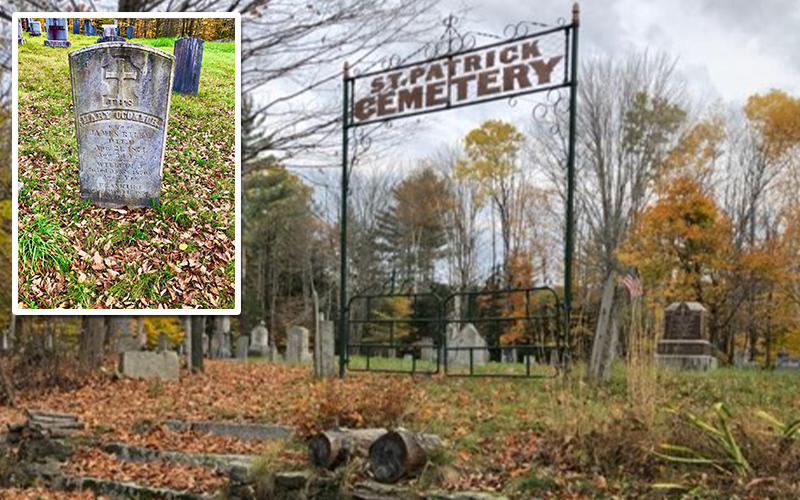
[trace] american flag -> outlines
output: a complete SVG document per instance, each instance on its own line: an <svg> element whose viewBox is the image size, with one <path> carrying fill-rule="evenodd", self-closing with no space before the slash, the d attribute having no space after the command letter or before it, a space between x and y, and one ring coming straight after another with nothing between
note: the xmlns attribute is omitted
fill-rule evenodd
<svg viewBox="0 0 800 500"><path fill-rule="evenodd" d="M628 273L622 278L622 282L628 290L631 299L641 298L644 294L644 290L642 282L638 275L637 271L633 271Z"/></svg>

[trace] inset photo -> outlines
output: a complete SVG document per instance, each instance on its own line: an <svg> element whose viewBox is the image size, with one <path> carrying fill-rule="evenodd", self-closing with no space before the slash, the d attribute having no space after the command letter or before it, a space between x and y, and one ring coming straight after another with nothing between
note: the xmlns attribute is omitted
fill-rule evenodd
<svg viewBox="0 0 800 500"><path fill-rule="evenodd" d="M13 183L14 187L14 314L68 314L68 310L105 314L110 309L162 315L171 311L238 314L240 214L238 135L239 123L240 23L239 14L157 14L163 17L122 17L109 13L87 18L69 14L14 14L18 43L12 62L15 82Z"/></svg>

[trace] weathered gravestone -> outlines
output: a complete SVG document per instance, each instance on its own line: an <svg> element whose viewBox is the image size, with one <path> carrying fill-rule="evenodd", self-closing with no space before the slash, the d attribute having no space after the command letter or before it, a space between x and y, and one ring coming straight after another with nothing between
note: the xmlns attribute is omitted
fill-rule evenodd
<svg viewBox="0 0 800 500"><path fill-rule="evenodd" d="M83 34L86 35L91 35L91 22L88 20L84 20L83 26L84 26Z"/></svg>
<svg viewBox="0 0 800 500"><path fill-rule="evenodd" d="M68 41L67 20L66 18L46 18L45 21L47 40L43 41L44 45L52 47L71 47L72 43Z"/></svg>
<svg viewBox="0 0 800 500"><path fill-rule="evenodd" d="M80 33L80 20L76 18L74 19L73 20L73 34L75 35L79 35Z"/></svg>
<svg viewBox="0 0 800 500"><path fill-rule="evenodd" d="M264 356L268 355L270 351L269 338L269 333L263 320L251 331L250 338L250 346L248 352L250 356Z"/></svg>
<svg viewBox="0 0 800 500"><path fill-rule="evenodd" d="M164 333L160 333L158 336L158 346L157 348L158 352L164 352L168 350L168 344L169 344L167 335Z"/></svg>
<svg viewBox="0 0 800 500"><path fill-rule="evenodd" d="M331 378L335 376L335 348L334 325L332 321L323 320L319 322L319 332L315 339L315 376L322 378Z"/></svg>
<svg viewBox="0 0 800 500"><path fill-rule="evenodd" d="M0 351L4 352L11 350L11 343L10 332L5 328L0 335Z"/></svg>
<svg viewBox="0 0 800 500"><path fill-rule="evenodd" d="M124 375L134 378L152 379L156 378L168 381L177 381L179 378L179 361L177 353L170 351L158 352L136 351L128 351L120 354L119 371Z"/></svg>
<svg viewBox="0 0 800 500"><path fill-rule="evenodd" d="M422 361L429 362L436 362L437 357L436 353L437 353L436 347L432 338L430 337L424 337L417 341L412 344L415 348L419 349L419 354L418 359Z"/></svg>
<svg viewBox="0 0 800 500"><path fill-rule="evenodd" d="M102 36L95 43L121 42L127 41L123 38L118 36L117 31L114 25L103 25Z"/></svg>
<svg viewBox="0 0 800 500"><path fill-rule="evenodd" d="M303 327L294 326L290 328L287 334L286 363L303 363L312 361L312 356L309 350L309 330Z"/></svg>
<svg viewBox="0 0 800 500"><path fill-rule="evenodd" d="M127 27L127 39L135 38L134 37L134 27L130 25L128 26Z"/></svg>
<svg viewBox="0 0 800 500"><path fill-rule="evenodd" d="M42 35L42 31L41 22L39 21L32 21L30 24L30 28L29 32L31 36L40 36Z"/></svg>
<svg viewBox="0 0 800 500"><path fill-rule="evenodd" d="M81 198L103 207L152 207L157 205L160 197L163 162L166 141L174 63L174 56L156 48L127 42L109 42L84 47L70 52L69 57L80 171L80 190Z"/></svg>
<svg viewBox="0 0 800 500"><path fill-rule="evenodd" d="M23 30L21 20L18 19L18 45L26 44L27 42L23 35Z"/></svg>
<svg viewBox="0 0 800 500"><path fill-rule="evenodd" d="M782 349L777 355L774 365L775 369L782 370L790 369L792 370L796 370L800 369L800 359L796 358L790 357L787 351Z"/></svg>
<svg viewBox="0 0 800 500"><path fill-rule="evenodd" d="M202 61L204 42L202 39L195 37L188 37L176 40L174 47L174 52L176 59L175 77L172 91L182 94L198 95L199 83Z"/></svg>
<svg viewBox="0 0 800 500"><path fill-rule="evenodd" d="M237 358L241 360L246 360L247 358L249 346L249 338L242 334L238 339L237 344Z"/></svg>
<svg viewBox="0 0 800 500"><path fill-rule="evenodd" d="M488 360L488 355L487 344L485 340L474 325L468 323L448 339L447 347L448 349L448 365L457 366L457 365L468 366L481 366L486 364Z"/></svg>
<svg viewBox="0 0 800 500"><path fill-rule="evenodd" d="M704 306L697 302L677 302L670 305L665 309L664 328L664 337L656 346L656 359L659 364L684 369L698 369L703 370L716 369L718 364L714 348L708 340L708 312Z"/></svg>
<svg viewBox="0 0 800 500"><path fill-rule="evenodd" d="M115 23L116 36L119 37L121 36L120 27L118 26L116 26L116 20Z"/></svg>

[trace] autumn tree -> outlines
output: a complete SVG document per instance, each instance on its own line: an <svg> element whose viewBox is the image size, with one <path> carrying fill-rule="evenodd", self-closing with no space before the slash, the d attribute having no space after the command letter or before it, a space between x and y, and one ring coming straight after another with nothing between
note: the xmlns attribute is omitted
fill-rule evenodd
<svg viewBox="0 0 800 500"><path fill-rule="evenodd" d="M616 253L625 238L634 216L642 210L652 195L654 183L667 156L675 145L686 117L682 81L674 72L675 62L664 56L653 56L646 53L631 55L624 59L593 59L582 65L578 99L577 176L577 198L578 214L585 236L582 250L602 284L600 304L588 374L594 380L606 380L610 375L618 344L615 279L619 268ZM542 165L561 193L565 193L562 158L565 144L556 137L540 143Z"/></svg>
<svg viewBox="0 0 800 500"><path fill-rule="evenodd" d="M468 179L478 187L480 194L490 200L499 218L503 252L503 267L507 272L511 254L512 220L517 216L513 212L515 199L519 194L521 179L518 158L524 139L523 135L511 124L497 120L487 120L480 127L469 132L465 138L464 145L466 159L458 165L456 173L461 177ZM507 275L506 280L511 278Z"/></svg>
<svg viewBox="0 0 800 500"><path fill-rule="evenodd" d="M445 222L445 214L451 204L446 182L429 166L424 166L392 188L391 204L378 215L379 242L379 250L388 257L388 261L399 274L401 281L416 284L433 282L435 263L442 257L446 243Z"/></svg>

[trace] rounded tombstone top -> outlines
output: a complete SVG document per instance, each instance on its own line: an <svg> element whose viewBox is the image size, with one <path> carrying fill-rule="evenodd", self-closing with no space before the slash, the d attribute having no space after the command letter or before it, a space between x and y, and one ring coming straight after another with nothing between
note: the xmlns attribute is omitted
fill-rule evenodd
<svg viewBox="0 0 800 500"><path fill-rule="evenodd" d="M683 301L679 302L673 302L664 310L668 312L676 311L682 309L694 312L708 312L707 308L699 302L693 301Z"/></svg>
<svg viewBox="0 0 800 500"><path fill-rule="evenodd" d="M254 327L251 331L251 342L255 345L264 345L268 343L268 329L266 328L264 320L261 320L258 325Z"/></svg>

